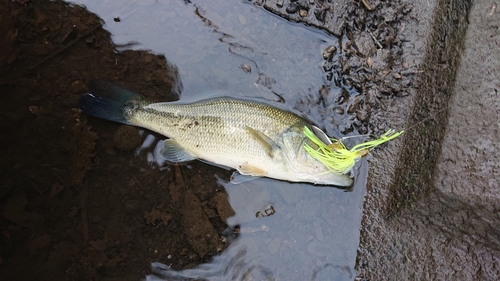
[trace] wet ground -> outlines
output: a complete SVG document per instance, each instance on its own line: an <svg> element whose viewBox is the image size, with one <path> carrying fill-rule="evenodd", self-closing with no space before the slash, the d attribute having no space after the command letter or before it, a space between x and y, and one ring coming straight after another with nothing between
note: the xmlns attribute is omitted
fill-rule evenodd
<svg viewBox="0 0 500 281"><path fill-rule="evenodd" d="M151 261L158 275L180 276L216 280L342 280L386 278L394 280L432 276L428 272L440 272L439 278L470 276L472 271L487 279L499 272L491 261L498 252L498 225L490 222L498 218L497 196L487 188L497 188L494 179L456 195L448 192L463 180L452 180L434 167L438 159L444 171L454 160L440 158L442 139L453 142L453 137L444 137L448 111L433 116L448 104L454 85L472 1L439 2L377 1L234 1L214 1L209 6L202 1L130 1L117 7L107 2L79 1L91 10L57 1L0 1L0 119L3 181L0 190L0 276L6 280L139 280L151 273ZM263 179L235 184L228 182L232 172L197 161L178 166L162 163L155 155L155 145L162 137L150 132L89 117L75 108L80 96L86 92L89 80L101 78L142 94L155 101L194 100L219 94L255 98L307 116L334 137L364 133L380 134L390 128L402 129L433 115L431 119L394 142L374 151L370 171L365 160L355 168L355 186L348 190L322 188ZM496 165L488 160L474 176L487 177ZM482 9L484 20L498 15L498 7L490 5ZM491 143L485 142L465 154L488 152ZM493 19L485 25L486 30L497 30ZM463 244L472 250L459 252ZM482 204L484 195L492 199ZM465 267L467 274L456 274Z"/></svg>
<svg viewBox="0 0 500 281"><path fill-rule="evenodd" d="M173 79L177 70L162 57L141 51L116 52L109 33L103 29L99 18L80 7L57 2L40 1L24 3L5 1L0 4L2 35L1 100L2 186L0 193L2 212L1 220L0 274L3 280L139 280L149 269L151 259L169 261L175 269L196 265L225 248L219 237L227 226L224 221L232 212L227 200L227 194L216 185L210 183L215 173L226 179L229 173L198 162L192 163L190 170L172 166L169 172L160 173L157 169L143 169L146 155L134 158L134 149L141 145L143 138L137 129L104 122L95 122L75 108L79 98L85 91L89 79L102 76L109 80L128 81L127 86L136 91L145 92L154 100L173 100L178 98Z"/></svg>
<svg viewBox="0 0 500 281"><path fill-rule="evenodd" d="M46 1L1 2L2 27L1 88L2 170L5 176L0 190L1 218L0 276L8 280L138 280L150 273L150 262L160 262L175 270L194 268L218 255L209 271L189 276L210 276L224 268L226 273L242 278L279 277L288 279L299 274L307 279L328 280L333 274L340 279L353 279L366 174L366 162L355 170L356 184L352 192L333 188L319 188L264 179L238 185L228 183L232 172L196 161L182 167L155 162L154 145L161 137L146 131L91 118L81 113L75 106L91 79L103 78L145 95L155 101L200 99L195 93L201 84L205 90L220 89L238 96L257 97L306 115L333 135L353 134L386 128L368 126L370 111L359 91L362 87L353 85L343 68L334 69L334 60L341 60L348 53L337 51L352 46L330 35L287 22L267 12L260 6L239 2L251 11L235 15L241 25L259 12L280 31L268 34L273 40L263 39L271 43L290 37L296 41L289 48L297 47L298 60L276 45L271 53L251 40L256 31L235 31L236 26L217 22L222 12L182 2L176 7L183 12L186 6L198 29L202 28L232 56L229 69L214 59L220 51L193 44L198 50L189 53L200 69L187 59L174 63L149 51L129 50L112 42L99 17L78 6ZM141 15L140 7L128 6L134 13L125 10L108 20L109 24L128 23L127 15ZM294 27L302 43L292 33L282 26ZM293 69L300 72L291 74L280 69ZM236 75L225 83L221 77ZM249 37L236 37L241 32ZM268 65L261 61L277 62ZM209 74L202 77L197 71ZM229 262L240 259L246 262Z"/></svg>
<svg viewBox="0 0 500 281"><path fill-rule="evenodd" d="M499 172L500 154L498 149L500 124L499 82L500 58L497 53L490 51L499 49L500 43L498 1L456 1L452 7L440 2L434 3L434 14L429 26L420 32L430 31L428 50L421 66L423 70L420 93L423 97L415 108L432 107L447 101L449 118L434 120L428 125L416 130L414 137L421 137L416 141L408 141L396 172L398 179L393 182L396 192L367 194L365 208L367 221L363 225L358 267L363 276L372 279L382 275L388 280L500 280L500 269L498 259L500 255L500 215ZM439 142L440 146L438 152L434 148ZM443 41L443 34L447 34L448 39ZM443 135L443 142L436 141ZM422 20L422 26L428 23Z"/></svg>

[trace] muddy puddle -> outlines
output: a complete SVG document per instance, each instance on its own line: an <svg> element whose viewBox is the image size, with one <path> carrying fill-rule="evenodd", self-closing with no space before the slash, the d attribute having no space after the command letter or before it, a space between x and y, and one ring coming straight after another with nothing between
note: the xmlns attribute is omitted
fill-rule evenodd
<svg viewBox="0 0 500 281"><path fill-rule="evenodd" d="M14 13L7 23L11 41L1 41L13 51L2 62L9 73L2 82L2 128L6 134L1 140L6 154L1 164L9 175L0 194L2 209L1 228L0 275L12 280L52 279L57 280L139 280L148 275L151 280L169 277L219 280L353 280L368 163L363 159L354 169L355 185L348 190L263 179L235 183L229 182L232 172L197 161L178 166L162 163L155 150L162 137L151 132L88 117L75 108L79 97L87 91L86 85L94 78L106 79L157 101L190 101L217 96L243 97L260 100L304 115L333 137L356 134L368 130L360 119L358 94L354 87L344 85L334 72L326 71L325 65L337 56L343 44L338 38L302 24L291 23L255 5L241 1L212 1L209 5L202 1L126 1L117 6L111 2L77 1L75 6L54 2L18 3L2 5L3 14ZM106 22L102 30L99 17ZM83 5L94 15L77 5Z"/></svg>

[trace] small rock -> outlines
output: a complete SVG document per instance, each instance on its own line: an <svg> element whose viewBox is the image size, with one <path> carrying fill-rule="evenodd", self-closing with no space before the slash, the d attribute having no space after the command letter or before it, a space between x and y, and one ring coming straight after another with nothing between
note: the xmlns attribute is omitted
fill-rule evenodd
<svg viewBox="0 0 500 281"><path fill-rule="evenodd" d="M326 60L331 61L337 50L337 48L336 47L332 45L333 46L327 46L329 47L325 48L322 54L324 60Z"/></svg>
<svg viewBox="0 0 500 281"><path fill-rule="evenodd" d="M242 64L240 67L247 73L251 73L251 71L252 71L250 66L247 64Z"/></svg>

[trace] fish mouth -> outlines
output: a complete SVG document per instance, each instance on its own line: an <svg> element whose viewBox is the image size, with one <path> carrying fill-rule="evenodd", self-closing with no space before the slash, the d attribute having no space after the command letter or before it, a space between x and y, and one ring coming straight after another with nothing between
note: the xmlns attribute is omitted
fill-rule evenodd
<svg viewBox="0 0 500 281"><path fill-rule="evenodd" d="M308 173L302 173L302 176L298 176L301 182L305 182L312 183L319 186L334 186L342 188L348 188L352 186L354 181L348 174L335 173L329 170L325 170L321 171L312 171ZM295 174L296 176L299 174Z"/></svg>
<svg viewBox="0 0 500 281"><path fill-rule="evenodd" d="M347 175L339 175L331 174L335 176L330 176L329 178L318 183L315 184L320 185L326 185L330 186L333 185L338 187L347 188L353 185L354 180Z"/></svg>

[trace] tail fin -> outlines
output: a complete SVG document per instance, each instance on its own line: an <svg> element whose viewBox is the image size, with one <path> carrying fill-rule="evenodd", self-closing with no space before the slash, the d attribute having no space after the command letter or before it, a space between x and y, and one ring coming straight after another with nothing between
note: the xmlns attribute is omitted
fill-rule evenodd
<svg viewBox="0 0 500 281"><path fill-rule="evenodd" d="M90 92L82 96L79 102L78 106L81 110L90 115L104 119L125 124L130 124L129 119L131 111L139 105L142 106L150 103L144 96L122 88L107 82L99 80L93 80L89 86Z"/></svg>

